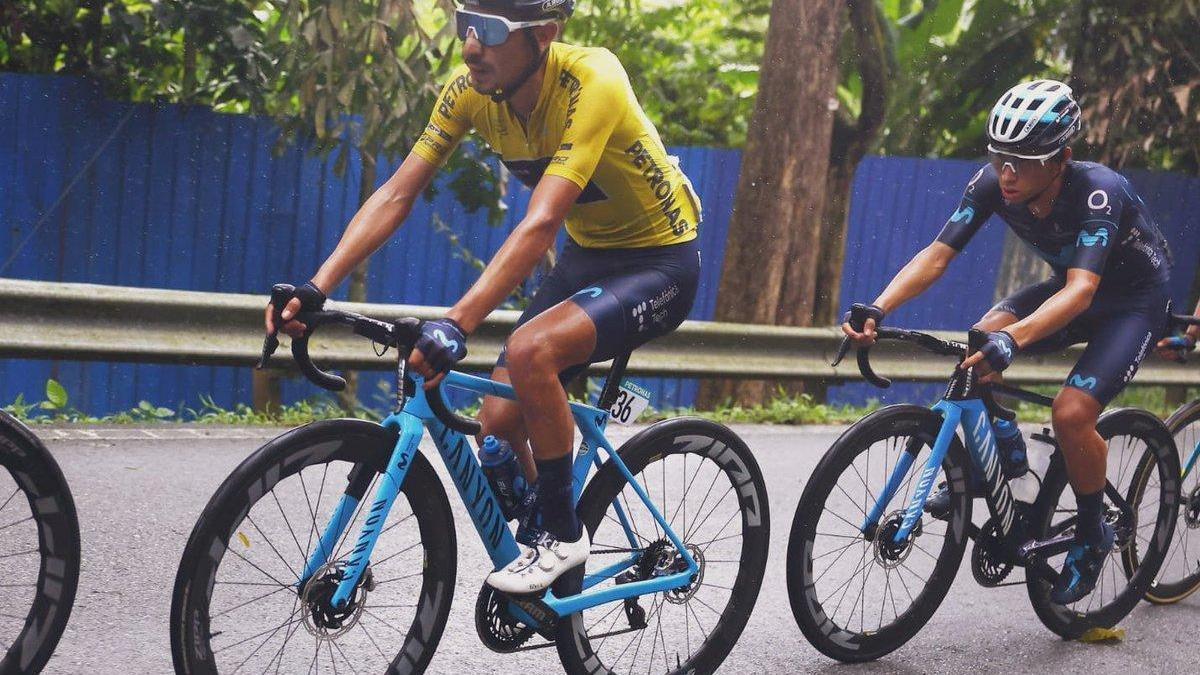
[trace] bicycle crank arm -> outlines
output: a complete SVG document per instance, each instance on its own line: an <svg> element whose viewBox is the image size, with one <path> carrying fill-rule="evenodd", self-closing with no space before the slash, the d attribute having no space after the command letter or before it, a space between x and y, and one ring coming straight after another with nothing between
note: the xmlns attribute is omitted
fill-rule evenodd
<svg viewBox="0 0 1200 675"><path fill-rule="evenodd" d="M1037 540L1026 543L1018 549L1018 553L1028 566L1033 564L1036 558L1042 560L1066 552L1074 540L1074 532L1071 531L1046 540Z"/></svg>

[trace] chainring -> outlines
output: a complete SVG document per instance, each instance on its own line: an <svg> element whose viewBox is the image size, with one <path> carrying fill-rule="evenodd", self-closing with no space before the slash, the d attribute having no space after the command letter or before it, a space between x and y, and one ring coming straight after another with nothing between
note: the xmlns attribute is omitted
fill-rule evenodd
<svg viewBox="0 0 1200 675"><path fill-rule="evenodd" d="M998 521L992 516L981 528L972 548L971 561L971 568L974 578L982 587L995 587L1004 581L1013 569L1013 565L1002 552L1004 546Z"/></svg>
<svg viewBox="0 0 1200 675"><path fill-rule="evenodd" d="M475 624L478 636L483 644L493 651L500 653L511 653L519 650L535 633L534 629L513 619L506 609L507 601L490 586L485 583L478 594L475 610Z"/></svg>

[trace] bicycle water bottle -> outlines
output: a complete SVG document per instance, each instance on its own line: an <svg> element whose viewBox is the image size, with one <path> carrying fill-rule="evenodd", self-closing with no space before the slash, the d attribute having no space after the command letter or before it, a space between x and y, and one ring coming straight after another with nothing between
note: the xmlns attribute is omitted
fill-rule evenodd
<svg viewBox="0 0 1200 675"><path fill-rule="evenodd" d="M516 516L523 497L521 487L524 482L521 470L509 443L489 434L485 438L479 454L479 459L483 470L499 503L506 519L510 520Z"/></svg>
<svg viewBox="0 0 1200 675"><path fill-rule="evenodd" d="M1024 437L1020 437L1019 446L1022 452L1022 461L1025 465L1025 471L1019 477L1010 479L1009 484L1011 492L1015 500L1027 504L1031 504L1035 502L1041 488L1042 478L1048 469L1054 446L1037 444L1026 452ZM1046 443L1054 443L1049 439L1048 430L1044 430L1042 437L1035 433L1032 437L1036 440L1041 440ZM1000 446L1002 453L1004 446Z"/></svg>
<svg viewBox="0 0 1200 675"><path fill-rule="evenodd" d="M997 448L1001 456L1002 465L1006 478L1013 479L1023 476L1028 470L1025 441L1016 422L1000 419L995 419L994 426L997 442Z"/></svg>

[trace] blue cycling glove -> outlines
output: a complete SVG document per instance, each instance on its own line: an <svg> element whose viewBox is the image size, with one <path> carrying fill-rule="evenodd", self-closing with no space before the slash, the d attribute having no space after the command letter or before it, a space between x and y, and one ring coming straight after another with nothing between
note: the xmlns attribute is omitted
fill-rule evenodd
<svg viewBox="0 0 1200 675"><path fill-rule="evenodd" d="M995 331L987 334L987 341L980 351L983 353L985 359L993 371L1000 372L1006 369L1012 362L1018 350L1017 344L1012 336L1007 331Z"/></svg>
<svg viewBox="0 0 1200 675"><path fill-rule="evenodd" d="M1181 352L1187 352L1195 349L1196 345L1195 341L1188 335L1184 335L1174 336L1167 338L1165 348L1175 350Z"/></svg>
<svg viewBox="0 0 1200 675"><path fill-rule="evenodd" d="M415 346L424 356L425 360L434 371L441 373L448 371L467 355L466 335L460 326L451 318L423 322L420 334Z"/></svg>

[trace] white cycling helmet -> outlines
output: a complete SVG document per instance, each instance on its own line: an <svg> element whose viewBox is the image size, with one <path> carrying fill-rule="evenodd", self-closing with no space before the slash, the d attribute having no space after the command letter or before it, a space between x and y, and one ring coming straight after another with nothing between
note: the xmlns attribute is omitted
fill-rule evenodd
<svg viewBox="0 0 1200 675"><path fill-rule="evenodd" d="M1081 129L1082 124L1080 108L1072 96L1072 88L1058 81L1043 79L1019 84L1002 95L990 114L987 125L988 150L1025 159L1043 160L1053 156L1069 144Z"/></svg>

